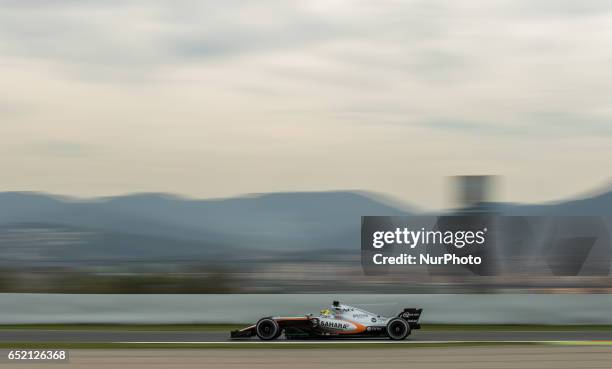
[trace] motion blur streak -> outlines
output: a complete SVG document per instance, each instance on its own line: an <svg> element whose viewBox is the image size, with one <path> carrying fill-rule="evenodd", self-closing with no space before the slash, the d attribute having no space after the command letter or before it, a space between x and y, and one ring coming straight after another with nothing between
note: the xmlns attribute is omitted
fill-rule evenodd
<svg viewBox="0 0 612 369"><path fill-rule="evenodd" d="M266 349L180 350L71 350L69 368L74 369L99 369L111 367L148 368L180 368L251 369L284 369L289 367L299 369L327 368L350 369L370 369L376 367L388 369L405 369L409 363L410 369L463 369L540 368L573 369L607 368L612 359L612 347L565 347L521 346L519 347L472 347L454 348L436 347L432 348L374 349L319 349L295 350L291 349L273 350ZM0 369L13 369L14 365L0 364ZM49 364L33 365L28 368L47 368Z"/></svg>
<svg viewBox="0 0 612 369"><path fill-rule="evenodd" d="M169 293L177 294L204 293L479 293L512 292L562 293L566 292L599 293L611 291L610 264L612 252L609 240L612 227L612 191L551 204L536 205L495 202L491 176L469 176L456 179L452 186L457 190L455 208L439 213L443 215L466 214L496 214L513 217L507 228L505 242L483 248L486 280L466 268L444 269L443 273L423 267L396 268L385 274L364 275L361 264L360 225L362 215L404 216L429 214L376 194L350 191L326 192L273 193L219 200L200 200L160 194L135 194L111 198L77 199L38 193L0 192L0 293L123 293L130 294ZM514 216L555 216L531 223Z"/></svg>

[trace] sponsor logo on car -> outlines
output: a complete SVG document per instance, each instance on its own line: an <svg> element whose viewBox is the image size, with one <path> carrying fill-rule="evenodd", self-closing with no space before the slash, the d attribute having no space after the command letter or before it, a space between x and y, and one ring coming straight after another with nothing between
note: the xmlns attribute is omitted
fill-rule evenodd
<svg viewBox="0 0 612 369"><path fill-rule="evenodd" d="M350 324L341 321L337 321L321 320L320 322L320 326L324 328L328 328L342 330L347 330L351 328L352 328Z"/></svg>

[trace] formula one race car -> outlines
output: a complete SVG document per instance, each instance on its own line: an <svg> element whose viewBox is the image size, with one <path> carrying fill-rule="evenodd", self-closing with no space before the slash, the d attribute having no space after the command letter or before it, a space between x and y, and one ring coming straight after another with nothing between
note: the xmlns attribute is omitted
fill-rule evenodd
<svg viewBox="0 0 612 369"><path fill-rule="evenodd" d="M418 322L423 309L406 308L395 317L388 318L354 307L340 304L338 301L334 301L331 308L322 310L318 316L310 315L294 317L265 317L259 320L256 324L240 330L231 331L231 339L248 338L256 335L262 340L273 340L279 337L284 333L287 339L330 338L354 338L377 337L387 337L393 340L403 340L410 334L413 329L420 329Z"/></svg>

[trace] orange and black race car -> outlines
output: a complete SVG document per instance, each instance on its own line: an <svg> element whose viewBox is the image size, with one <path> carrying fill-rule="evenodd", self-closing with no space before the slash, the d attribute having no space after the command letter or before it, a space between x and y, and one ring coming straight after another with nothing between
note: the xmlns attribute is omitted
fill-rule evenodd
<svg viewBox="0 0 612 369"><path fill-rule="evenodd" d="M388 318L354 307L341 304L335 300L330 309L324 309L316 316L311 314L297 317L266 317L259 320L256 324L240 330L231 331L231 339L249 338L255 336L263 340L273 340L280 337L283 333L287 339L328 338L352 338L387 337L393 340L403 340L409 335L413 329L420 329L418 322L423 309L411 308L406 308L395 317Z"/></svg>

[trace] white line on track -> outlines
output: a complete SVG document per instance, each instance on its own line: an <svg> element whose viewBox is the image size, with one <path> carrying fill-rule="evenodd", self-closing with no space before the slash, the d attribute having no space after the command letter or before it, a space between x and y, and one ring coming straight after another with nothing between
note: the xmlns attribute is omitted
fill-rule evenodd
<svg viewBox="0 0 612 369"><path fill-rule="evenodd" d="M335 341L308 341L303 341L216 341L134 341L112 342L122 344L231 344L250 344L254 345L261 344L287 345L306 344L322 344L320 345L336 344L340 345L345 344L430 344L446 344L469 343L546 343L550 344L563 343L612 343L612 341L575 340L568 340L564 341L554 340L512 340L498 341L470 340L412 341L393 341L387 340L365 341L357 340Z"/></svg>

